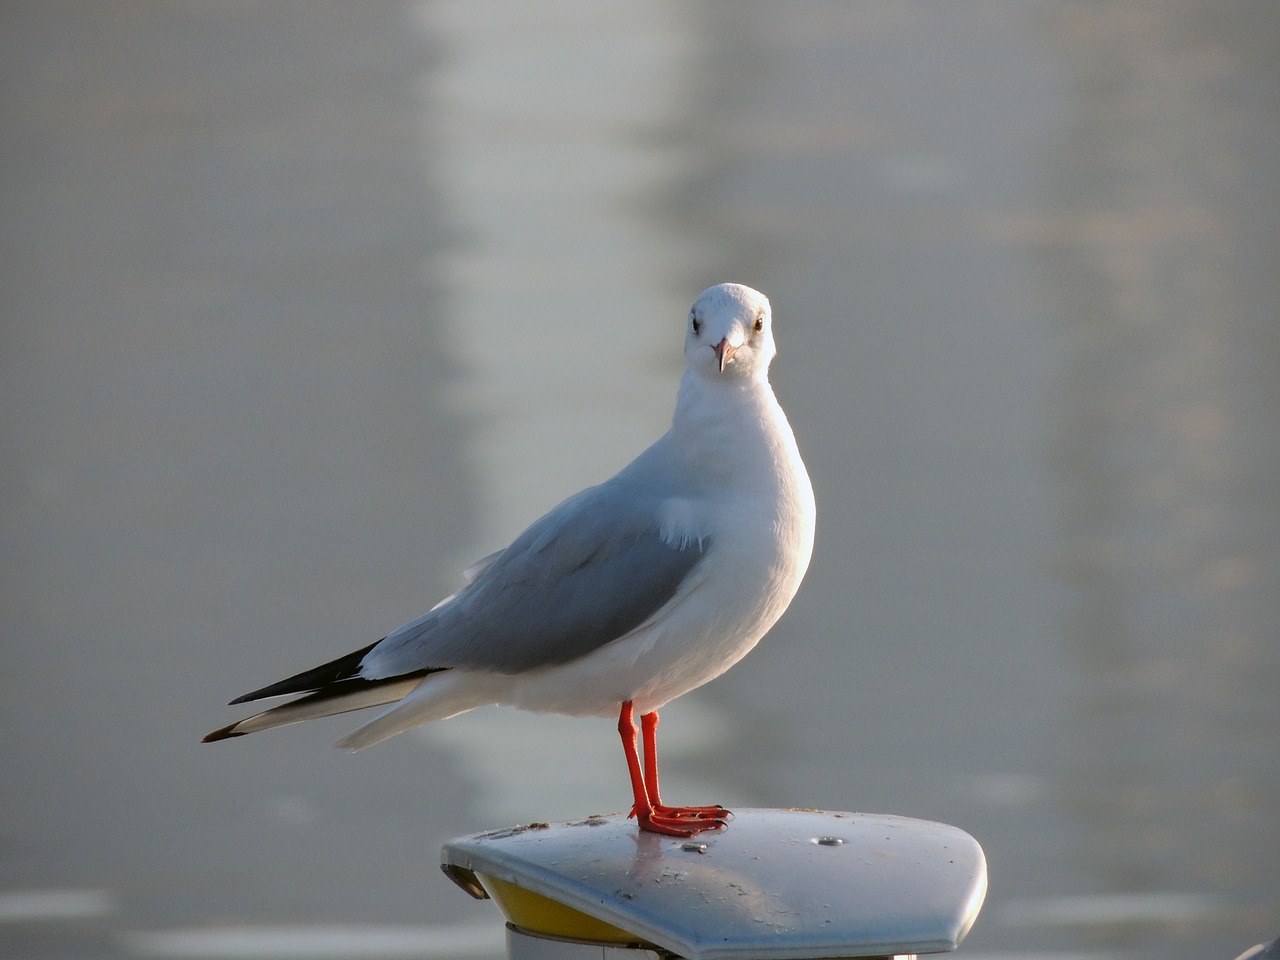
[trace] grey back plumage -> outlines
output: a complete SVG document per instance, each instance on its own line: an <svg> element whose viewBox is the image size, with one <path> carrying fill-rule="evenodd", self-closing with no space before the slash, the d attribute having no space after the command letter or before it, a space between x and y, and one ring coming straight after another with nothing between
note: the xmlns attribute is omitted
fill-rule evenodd
<svg viewBox="0 0 1280 960"><path fill-rule="evenodd" d="M450 600L392 633L365 658L364 677L386 677L426 668L474 668L508 674L567 663L629 633L664 607L712 546L708 538L671 543L663 539L657 520L662 496L615 477L611 482L587 489L562 503L528 529Z"/></svg>

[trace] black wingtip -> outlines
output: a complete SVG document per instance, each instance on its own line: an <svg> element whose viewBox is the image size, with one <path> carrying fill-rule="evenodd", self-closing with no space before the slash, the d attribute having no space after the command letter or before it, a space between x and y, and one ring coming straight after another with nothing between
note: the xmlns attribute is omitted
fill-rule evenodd
<svg viewBox="0 0 1280 960"><path fill-rule="evenodd" d="M341 680L353 678L357 673L361 662L380 640L361 649L314 668L233 699L228 705L236 705L277 696L311 692Z"/></svg>
<svg viewBox="0 0 1280 960"><path fill-rule="evenodd" d="M201 741L203 743L209 743L246 735L246 732L238 732L235 728L239 725L239 721L214 731L204 736Z"/></svg>

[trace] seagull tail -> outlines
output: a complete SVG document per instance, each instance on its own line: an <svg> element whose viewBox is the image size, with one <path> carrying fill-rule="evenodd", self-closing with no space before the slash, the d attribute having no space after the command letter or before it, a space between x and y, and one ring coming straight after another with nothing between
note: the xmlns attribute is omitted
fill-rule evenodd
<svg viewBox="0 0 1280 960"><path fill-rule="evenodd" d="M421 725L461 714L477 707L498 702L497 686L503 679L498 676L459 670L434 672L428 680L403 697L399 702L337 742L334 746L352 750L364 749L400 733Z"/></svg>
<svg viewBox="0 0 1280 960"><path fill-rule="evenodd" d="M319 691L330 685L359 676L360 666L367 654L382 641L378 641L363 648L311 669L256 690L230 701L230 705L234 705L282 695Z"/></svg>
<svg viewBox="0 0 1280 960"><path fill-rule="evenodd" d="M302 697L264 711L210 733L203 738L203 742L214 742L320 717L330 716L397 701L409 694L424 681L426 670L411 674L378 680L351 678L331 683Z"/></svg>

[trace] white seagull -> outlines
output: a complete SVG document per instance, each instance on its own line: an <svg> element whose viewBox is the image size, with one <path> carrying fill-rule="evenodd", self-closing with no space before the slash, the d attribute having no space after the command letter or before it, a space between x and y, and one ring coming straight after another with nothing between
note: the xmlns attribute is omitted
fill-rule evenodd
<svg viewBox="0 0 1280 960"><path fill-rule="evenodd" d="M768 381L768 367L776 352L767 297L741 284L719 284L702 292L686 318L685 364L671 429L612 479L573 495L528 528L511 545L468 568L466 585L422 616L361 650L237 698L233 704L290 694L303 695L206 735L206 743L372 706L394 704L336 744L358 750L420 725L494 703L577 716L617 716L633 792L633 814L641 829L682 837L725 826L729 812L720 806L678 807L664 805L659 797L656 740L659 707L723 673L750 651L788 607L810 562L815 526L815 497L791 429ZM644 765L640 763L638 733L643 732Z"/></svg>

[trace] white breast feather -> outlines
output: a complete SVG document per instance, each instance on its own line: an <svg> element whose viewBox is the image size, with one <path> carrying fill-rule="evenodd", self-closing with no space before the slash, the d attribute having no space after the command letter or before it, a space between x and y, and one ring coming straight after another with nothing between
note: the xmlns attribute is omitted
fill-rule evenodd
<svg viewBox="0 0 1280 960"><path fill-rule="evenodd" d="M695 543L701 550L707 531L699 524L698 511L693 500L685 498L670 498L662 503L659 510L659 533L662 540L675 549L682 550Z"/></svg>

